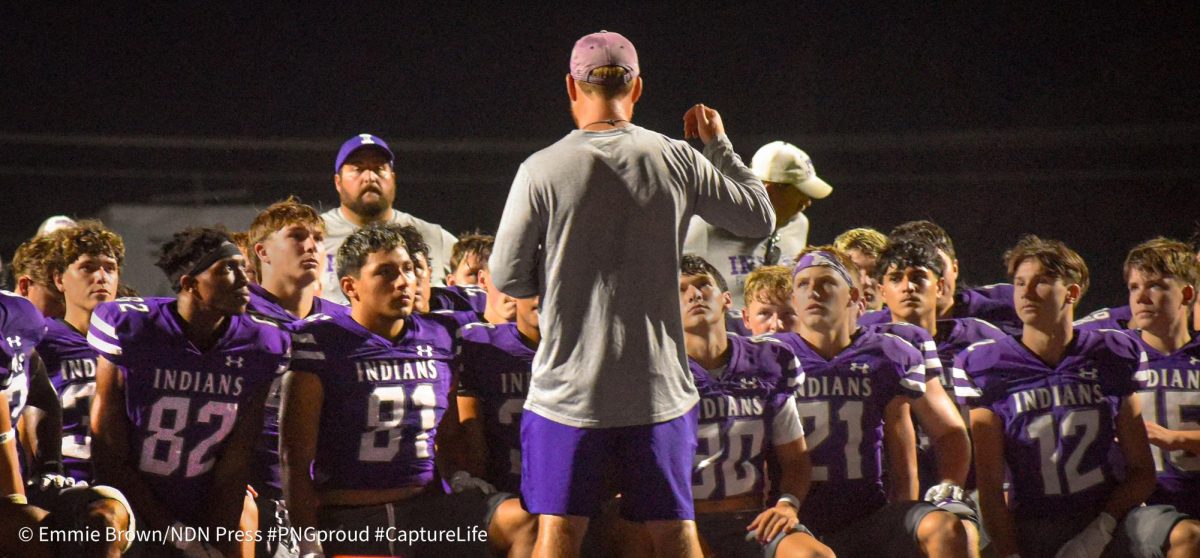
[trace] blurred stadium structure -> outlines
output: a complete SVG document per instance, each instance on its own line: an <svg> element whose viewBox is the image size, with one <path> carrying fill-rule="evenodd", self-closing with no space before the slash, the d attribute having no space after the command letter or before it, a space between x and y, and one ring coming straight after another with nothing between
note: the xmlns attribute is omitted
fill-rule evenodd
<svg viewBox="0 0 1200 558"><path fill-rule="evenodd" d="M1157 234L1186 238L1200 214L1200 124L1145 126L1105 126L1063 129L968 130L903 134L848 134L756 136L734 135L735 144L745 158L765 142L783 138L807 150L821 176L836 187L833 195L810 208L811 242L824 243L846 228L868 224L884 231L906 219L929 218L942 224L955 239L967 282L983 284L1002 280L1001 253L1026 231L1062 239L1079 249L1092 268L1094 291L1084 300L1083 309L1120 303L1123 297L1119 266L1127 249L1138 241ZM125 213L131 204L174 206L182 217L206 205L262 207L291 193L324 210L338 204L329 169L333 153L344 138L285 138L0 134L0 206L9 210L0 245L5 259L48 215L101 216L103 208L119 203ZM496 227L512 177L523 158L556 139L549 137L539 140L388 140L397 156L398 208L457 231ZM247 213L225 214L235 222ZM234 230L249 223L226 222Z"/></svg>

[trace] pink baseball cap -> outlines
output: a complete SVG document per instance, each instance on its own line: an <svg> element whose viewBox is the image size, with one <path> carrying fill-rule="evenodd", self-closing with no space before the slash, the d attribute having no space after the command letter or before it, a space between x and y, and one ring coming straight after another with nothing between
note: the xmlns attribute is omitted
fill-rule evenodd
<svg viewBox="0 0 1200 558"><path fill-rule="evenodd" d="M632 43L619 33L603 31L583 36L576 42L571 54L570 67L571 76L577 81L605 85L619 85L634 80L640 73L636 51ZM616 82L603 80L591 74L594 69L605 66L618 66L626 69L623 81Z"/></svg>

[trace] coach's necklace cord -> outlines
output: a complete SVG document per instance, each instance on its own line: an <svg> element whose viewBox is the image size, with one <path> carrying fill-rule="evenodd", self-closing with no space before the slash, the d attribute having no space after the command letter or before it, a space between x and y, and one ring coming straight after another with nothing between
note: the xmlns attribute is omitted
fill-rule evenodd
<svg viewBox="0 0 1200 558"><path fill-rule="evenodd" d="M630 123L628 119L609 119L607 120L601 120L590 123L581 127L586 128L598 124L606 124L610 126L615 128L617 123L622 122Z"/></svg>

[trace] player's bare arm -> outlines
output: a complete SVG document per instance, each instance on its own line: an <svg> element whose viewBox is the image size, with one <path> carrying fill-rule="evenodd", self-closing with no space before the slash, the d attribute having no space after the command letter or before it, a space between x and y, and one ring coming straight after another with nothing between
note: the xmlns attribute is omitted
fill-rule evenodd
<svg viewBox="0 0 1200 558"><path fill-rule="evenodd" d="M44 360L34 350L29 359L30 388L26 406L22 413L18 429L21 434L21 442L28 458L32 476L59 475L62 461L62 447L60 442L62 430L62 407L59 397L49 379Z"/></svg>
<svg viewBox="0 0 1200 558"><path fill-rule="evenodd" d="M1181 450L1200 455L1200 430L1174 430L1166 428L1154 422L1148 420L1144 421L1149 443L1166 450L1173 451Z"/></svg>
<svg viewBox="0 0 1200 558"><path fill-rule="evenodd" d="M131 505L152 529L165 530L176 520L153 494L137 472L129 463L131 457L128 443L130 424L125 411L125 396L124 381L116 365L102 356L97 358L96 383L96 393L91 410L93 457L97 480L120 490L126 497Z"/></svg>
<svg viewBox="0 0 1200 558"><path fill-rule="evenodd" d="M8 396L0 391L0 415L0 449L3 453L0 457L0 488L5 496L15 495L20 496L23 501L24 493L16 445L16 441L10 414L8 413L9 405Z"/></svg>
<svg viewBox="0 0 1200 558"><path fill-rule="evenodd" d="M991 539L998 556L1010 556L1018 553L1013 519L1006 502L1003 487L1005 481L1004 436L1001 423L995 413L987 409L973 409L969 412L975 453L975 467L979 504L985 528Z"/></svg>
<svg viewBox="0 0 1200 558"><path fill-rule="evenodd" d="M965 425L960 414L939 380L935 379L926 383L926 392L924 396L913 401L912 407L918 421L930 438L936 453L938 473L942 482L951 482L960 486L965 484L971 464L971 453L970 444Z"/></svg>
<svg viewBox="0 0 1200 558"><path fill-rule="evenodd" d="M317 512L320 500L310 476L310 464L315 460L319 422L324 394L320 379L314 374L292 370L284 375L280 415L280 455L285 496L293 525L298 529L315 528L317 524Z"/></svg>
<svg viewBox="0 0 1200 558"><path fill-rule="evenodd" d="M891 502L913 501L919 498L919 483L917 467L915 427L912 422L910 410L912 401L909 397L899 396L892 399L885 408L884 429L884 445L887 458L889 491L888 498Z"/></svg>
<svg viewBox="0 0 1200 558"><path fill-rule="evenodd" d="M244 508L248 502L253 507L253 499L247 502L246 491L249 482L254 448L263 429L265 402L271 387L270 382L264 382L253 394L240 412L245 413L241 420L236 423L223 452L214 465L214 476L213 495L208 513L208 523L215 527L221 527L233 531L239 528ZM238 541L231 541L220 548L226 556L239 556L242 549Z"/></svg>
<svg viewBox="0 0 1200 558"><path fill-rule="evenodd" d="M746 529L756 531L755 536L761 542L771 542L778 534L795 528L799 523L798 514L811 484L811 462L808 455L805 439L802 437L792 442L774 447L782 475L779 484L780 492L794 496L799 502L787 502L782 499L773 506L760 513Z"/></svg>
<svg viewBox="0 0 1200 558"><path fill-rule="evenodd" d="M1126 478L1116 486L1109 498L1104 510L1119 522L1130 510L1142 504L1153 491L1156 483L1156 473L1141 413L1141 405L1136 395L1130 395L1123 399L1116 418L1117 443L1125 462Z"/></svg>

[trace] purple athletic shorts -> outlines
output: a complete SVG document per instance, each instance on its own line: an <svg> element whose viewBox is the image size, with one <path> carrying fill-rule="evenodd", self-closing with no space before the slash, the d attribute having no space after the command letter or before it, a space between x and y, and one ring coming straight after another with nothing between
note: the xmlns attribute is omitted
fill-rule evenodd
<svg viewBox="0 0 1200 558"><path fill-rule="evenodd" d="M686 414L663 423L615 428L577 428L560 424L527 410L522 415L521 432L522 454L522 501L529 513L591 517L598 514L604 501L610 494L606 488L611 480L622 497L621 516L633 521L672 520L694 520L692 493L692 465L697 446L697 412L694 408ZM607 470L615 472L612 479L605 478Z"/></svg>

